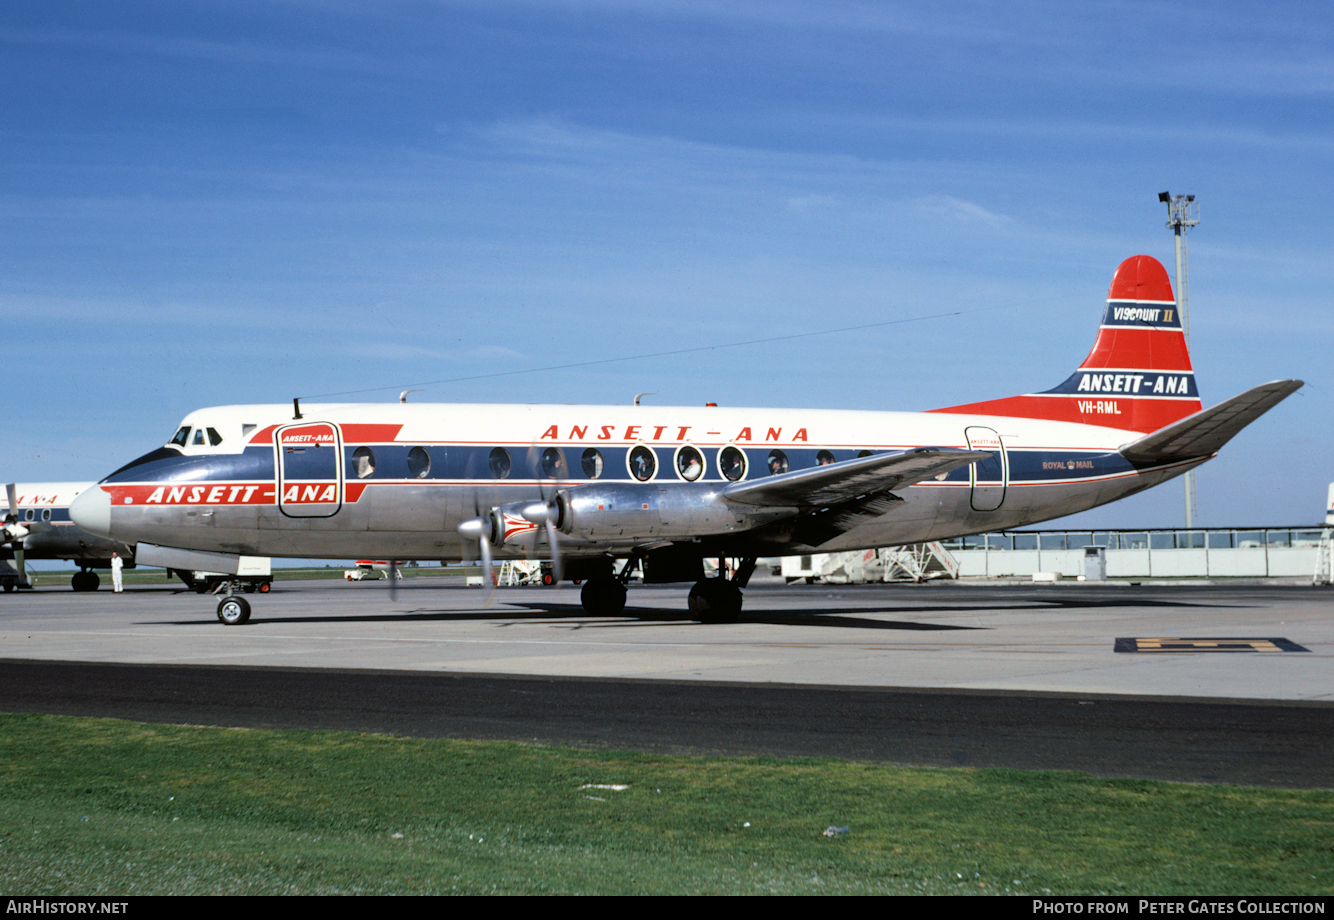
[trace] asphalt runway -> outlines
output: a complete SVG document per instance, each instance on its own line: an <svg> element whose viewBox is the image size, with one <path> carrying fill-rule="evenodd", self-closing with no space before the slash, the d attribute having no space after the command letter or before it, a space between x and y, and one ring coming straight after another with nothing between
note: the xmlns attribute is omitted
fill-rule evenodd
<svg viewBox="0 0 1334 920"><path fill-rule="evenodd" d="M1334 733L1333 592L1308 587L946 584L788 587L771 580L751 582L741 623L705 626L685 619L685 586L633 586L625 616L593 619L582 612L576 588L467 589L454 578L409 578L393 597L384 583L277 582L269 595L250 595L255 617L246 627L224 627L214 617L215 600L163 585L78 595L63 586L0 596L0 709L240 727L326 728L432 737L494 738L664 752L840 757L910 764L1081 770L1097 775L1313 788L1334 788L1326 747Z"/></svg>

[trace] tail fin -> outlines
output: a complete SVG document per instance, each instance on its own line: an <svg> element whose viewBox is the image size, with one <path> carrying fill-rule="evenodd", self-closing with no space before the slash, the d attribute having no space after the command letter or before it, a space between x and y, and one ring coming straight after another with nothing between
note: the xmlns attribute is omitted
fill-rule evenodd
<svg viewBox="0 0 1334 920"><path fill-rule="evenodd" d="M1076 422L1150 433L1203 409L1194 378L1184 332L1166 270L1156 259L1140 254L1125 260L1117 269L1109 290L1107 305L1094 347L1075 373L1057 387L1043 392L934 410L943 413L980 414Z"/></svg>

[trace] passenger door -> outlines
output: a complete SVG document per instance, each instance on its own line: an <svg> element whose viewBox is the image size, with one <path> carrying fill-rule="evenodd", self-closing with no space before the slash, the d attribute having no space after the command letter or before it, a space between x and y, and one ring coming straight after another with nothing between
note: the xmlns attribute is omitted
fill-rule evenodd
<svg viewBox="0 0 1334 920"><path fill-rule="evenodd" d="M974 511L987 512L998 510L1003 503L1008 483L1008 462L1001 436L991 428L976 427L967 427L965 434L970 449L993 452L989 459L980 461L970 466L971 496L971 506Z"/></svg>
<svg viewBox="0 0 1334 920"><path fill-rule="evenodd" d="M290 517L310 518L331 517L342 508L344 469L340 429L332 423L315 422L290 425L277 429L274 438L276 457L276 491L280 511Z"/></svg>

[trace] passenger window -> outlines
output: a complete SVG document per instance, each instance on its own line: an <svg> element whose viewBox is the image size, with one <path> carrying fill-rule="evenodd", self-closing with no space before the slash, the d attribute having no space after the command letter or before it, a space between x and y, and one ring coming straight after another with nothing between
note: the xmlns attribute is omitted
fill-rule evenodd
<svg viewBox="0 0 1334 920"><path fill-rule="evenodd" d="M684 446L677 452L676 463L678 473L682 479L692 482L698 480L704 472L704 463L702 455L692 446Z"/></svg>
<svg viewBox="0 0 1334 920"><path fill-rule="evenodd" d="M376 467L375 455L371 449L363 446L356 449L353 454L353 469L357 477L363 479L368 478L374 471Z"/></svg>
<svg viewBox="0 0 1334 920"><path fill-rule="evenodd" d="M736 447L728 446L721 451L718 458L719 468L725 478L730 481L739 481L745 476L746 468L745 454Z"/></svg>
<svg viewBox="0 0 1334 920"><path fill-rule="evenodd" d="M413 478L423 479L429 474L431 467L431 458L429 452L423 448L418 446L412 448L409 452L407 460L409 475Z"/></svg>
<svg viewBox="0 0 1334 920"><path fill-rule="evenodd" d="M586 478L591 479L597 479L602 475L603 469L603 459L599 451L590 447L584 451L581 458L581 464L583 472Z"/></svg>
<svg viewBox="0 0 1334 920"><path fill-rule="evenodd" d="M25 513L25 521L33 521L35 516L34 509L27 509Z"/></svg>
<svg viewBox="0 0 1334 920"><path fill-rule="evenodd" d="M43 509L42 514L42 520L45 522L49 522L51 519L51 509Z"/></svg>
<svg viewBox="0 0 1334 920"><path fill-rule="evenodd" d="M779 450L772 450L768 457L768 470L770 475L777 475L788 472L789 467L788 459L783 451Z"/></svg>
<svg viewBox="0 0 1334 920"><path fill-rule="evenodd" d="M829 450L822 450L817 453L817 464L820 466L831 465L836 462L834 455Z"/></svg>
<svg viewBox="0 0 1334 920"><path fill-rule="evenodd" d="M491 451L488 462L490 471L493 478L498 479L508 478L512 468L512 461L508 452L504 448L498 447Z"/></svg>
<svg viewBox="0 0 1334 920"><path fill-rule="evenodd" d="M872 451L864 449L858 452L857 457L862 458L868 457L873 455Z"/></svg>
<svg viewBox="0 0 1334 920"><path fill-rule="evenodd" d="M652 450L641 445L634 448L629 455L629 467L634 478L642 482L650 480L654 477L656 470L656 458Z"/></svg>
<svg viewBox="0 0 1334 920"><path fill-rule="evenodd" d="M562 480L566 478L566 469L565 460L561 451L554 447L549 447L541 454L541 466L543 474L548 478Z"/></svg>

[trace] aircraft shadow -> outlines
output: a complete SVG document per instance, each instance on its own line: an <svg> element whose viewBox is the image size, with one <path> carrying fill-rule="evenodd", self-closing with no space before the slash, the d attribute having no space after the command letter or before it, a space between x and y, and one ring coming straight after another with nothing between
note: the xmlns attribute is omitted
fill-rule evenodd
<svg viewBox="0 0 1334 920"><path fill-rule="evenodd" d="M570 621L569 628L584 628L588 626L628 628L674 624L688 627L711 628L712 624L699 623L677 608L628 607L624 613L614 617L593 617L586 613L580 604L522 604L508 609L454 610L425 610L332 616L269 616L257 611L247 626L306 624L501 621L501 625L511 622L550 620ZM802 613L744 613L738 622L774 625L853 628L873 630L929 631L977 630L990 628L937 623L871 619L865 616L889 611L850 607L827 609ZM141 625L216 626L216 617L201 617L197 619L146 622Z"/></svg>
<svg viewBox="0 0 1334 920"><path fill-rule="evenodd" d="M808 610L764 611L762 601L744 609L738 622L789 626L904 631L927 631L990 630L996 627L961 625L900 619L905 615L920 614L973 616L1001 611L1035 611L1052 612L1098 608L1159 608L1236 609L1257 606L1253 605L1147 599L1048 597L998 605L972 604L926 604L885 607L863 606L814 606ZM627 628L676 624L706 628L712 624L700 624L679 607L655 607L628 605L624 613L611 617L593 617L583 610L581 603L524 602L520 603L501 601L490 607L461 610L422 609L347 615L270 616L258 609L249 626L276 624L431 622L571 620L570 629L592 626ZM215 618L202 616L198 619L163 621L143 625L215 625ZM892 616L896 619L877 619L881 616Z"/></svg>

